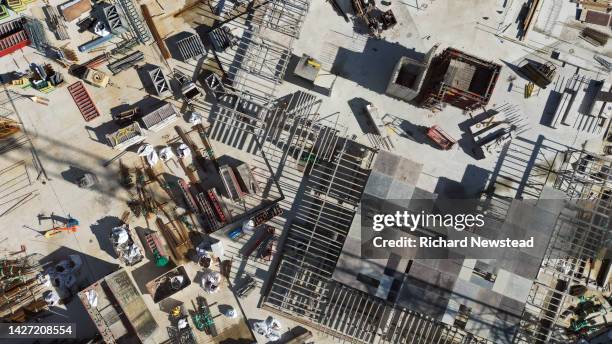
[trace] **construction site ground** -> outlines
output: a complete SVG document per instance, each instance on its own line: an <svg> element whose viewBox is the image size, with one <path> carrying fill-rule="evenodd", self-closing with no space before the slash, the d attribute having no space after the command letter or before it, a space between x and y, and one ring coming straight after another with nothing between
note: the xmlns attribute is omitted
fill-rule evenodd
<svg viewBox="0 0 612 344"><path fill-rule="evenodd" d="M347 134L369 146L363 105L370 102L397 125L387 128L394 146L393 152L423 164L423 173L417 186L433 192L452 187L441 180L460 181L463 195L477 196L492 178L497 178L497 192L514 197L522 181L518 179L530 159L534 146L541 145L535 164L552 164L556 153L564 146L598 145L602 133L580 131L570 125L553 129L540 123L549 90L537 89L532 97L524 99L525 79L508 80L515 73L506 65L515 65L526 58L545 59L554 40L555 48L589 56L591 48L570 45L536 32L523 42L495 34L498 28L510 22L518 1L494 0L439 1L424 1L428 6L420 11L398 0L391 3L399 24L386 33L384 39L376 39L355 32L354 24L345 22L326 1L312 1L298 40L294 42L293 55L307 54L321 61L322 69L335 80L331 96L316 94L322 99L321 114L347 127ZM109 242L110 229L117 225L130 197L120 184L118 151L107 145L104 135L117 128L111 121L111 112L119 105L145 103L150 96L142 85L137 70L131 69L111 78L111 85L102 89L86 85L102 115L90 122L84 121L65 87L78 80L66 71L28 47L0 60L0 71L26 70L31 62L50 63L64 74L67 84L45 95L50 101L49 107L34 103L18 94L37 94L36 90L3 85L0 91L0 109L5 114L14 112L23 125L31 142L1 155L0 170L24 161L28 179L16 188L1 193L32 192L33 199L0 218L2 248L10 252L25 244L27 252L44 254L50 261L78 253L85 259L81 275L84 286L116 270L118 264ZM470 115L450 106L436 114L384 95L390 74L399 57L424 53L435 44L440 44L439 50L451 46L504 65L488 108L517 113L524 125L518 139L514 140L503 161L496 155L480 160L473 159L468 135L460 129ZM242 311L239 320L226 319L215 306L213 312L221 338L225 332L250 336L248 326L273 314L258 307L271 264L254 258L242 259L239 249L251 239L249 234L234 242L227 237L227 229L212 236L225 244L225 258L233 260L230 278L222 283L220 293L207 295L195 279L198 272L193 262L188 264L193 285L170 298L179 299L191 310L190 301L202 294L210 303L234 306ZM263 148L286 198L280 203L285 212L270 223L282 237L303 176L291 161L282 160L279 149L270 145ZM193 27L195 22L206 24L206 18L198 16L197 6L177 17L171 15L185 6L185 1L142 1L151 7L162 38ZM267 168L261 156L234 148L232 143L239 140L238 135L248 135L237 130L228 135L222 124L209 121L208 113L201 109L216 154L244 161L265 172ZM152 263L146 260L129 270L160 327L159 342L166 333L168 312L155 303L142 286L162 270L151 269ZM440 150L418 137L419 128L438 124L460 142L451 151ZM81 222L78 231L47 239L42 234L53 225L43 218L53 215L61 218L74 217ZM168 75L175 66L187 72L195 67L171 60L163 61L156 45L139 47L146 57L146 63L158 66ZM75 298L66 305L54 307L50 318L59 322L87 317L85 310ZM246 273L254 275L258 288L245 299L237 299L228 288ZM190 130L184 116L161 132L148 135L146 142L157 147L177 138L174 124ZM291 76L293 70L288 70L286 80L275 90L278 97L303 89L304 83ZM76 180L85 171L95 174L100 182L91 189L78 188ZM73 48L91 39L87 34L78 34L73 23L68 25ZM94 335L94 323L82 321L76 329L80 338ZM557 64L559 77L574 75L576 66ZM328 334L309 328L315 334L314 343L334 342ZM594 66L581 72L592 76L607 77ZM129 152L120 158L128 164L138 160L135 152ZM544 180L530 180L522 192L526 194ZM143 217L132 219L132 227L148 227ZM299 325L292 320L281 318L284 329ZM30 6L31 15L45 18L37 6ZM169 98L165 99L181 110L183 104ZM81 54L82 62L98 54ZM170 165L163 167L169 172L181 169ZM604 47L600 54L610 56L610 49ZM515 156L513 165L508 167L508 156ZM215 342L205 335L202 342ZM256 336L257 342L266 342L262 336Z"/></svg>

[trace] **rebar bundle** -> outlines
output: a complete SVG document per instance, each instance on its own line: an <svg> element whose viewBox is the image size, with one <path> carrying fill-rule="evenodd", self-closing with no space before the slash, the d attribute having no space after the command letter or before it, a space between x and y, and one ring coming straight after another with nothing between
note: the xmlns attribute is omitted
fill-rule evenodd
<svg viewBox="0 0 612 344"><path fill-rule="evenodd" d="M37 278L37 274L39 271L39 265L33 262L29 256L15 259L0 259L0 319L12 322L23 322L27 320L28 314L37 313L48 306L41 295L44 291L44 287Z"/></svg>
<svg viewBox="0 0 612 344"><path fill-rule="evenodd" d="M83 64L83 66L90 68L96 68L105 63L109 60L110 56L108 53L104 53L100 55L99 55L88 61Z"/></svg>
<svg viewBox="0 0 612 344"><path fill-rule="evenodd" d="M21 259L6 259L0 260L0 290L3 292L8 289L10 289L16 282L14 281L23 281L35 275L37 272L36 266L32 266L26 257Z"/></svg>

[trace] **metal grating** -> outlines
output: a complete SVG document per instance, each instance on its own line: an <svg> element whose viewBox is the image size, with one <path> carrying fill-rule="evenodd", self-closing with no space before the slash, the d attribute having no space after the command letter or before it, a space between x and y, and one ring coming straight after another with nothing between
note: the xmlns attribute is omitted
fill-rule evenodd
<svg viewBox="0 0 612 344"><path fill-rule="evenodd" d="M43 8L47 21L50 30L54 32L56 36L59 40L66 40L70 39L65 22L59 13L56 7L45 5Z"/></svg>
<svg viewBox="0 0 612 344"><path fill-rule="evenodd" d="M199 36L194 34L190 34L189 36L180 40L176 42L182 60L185 61L205 55L206 51Z"/></svg>
<svg viewBox="0 0 612 344"><path fill-rule="evenodd" d="M94 103L90 95L82 81L78 81L68 86L68 90L70 94L75 102L84 119L88 122L100 116L100 113L97 107Z"/></svg>
<svg viewBox="0 0 612 344"><path fill-rule="evenodd" d="M157 131L169 124L177 118L177 112L173 105L167 102L166 104L146 115L142 117L142 122L145 128L153 131Z"/></svg>

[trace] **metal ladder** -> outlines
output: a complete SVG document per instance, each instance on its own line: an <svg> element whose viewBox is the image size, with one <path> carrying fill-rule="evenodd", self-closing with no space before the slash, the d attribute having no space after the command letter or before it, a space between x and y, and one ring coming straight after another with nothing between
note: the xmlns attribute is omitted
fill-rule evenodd
<svg viewBox="0 0 612 344"><path fill-rule="evenodd" d="M135 7L133 0L118 0L118 1L124 9L129 21L135 32L139 41L144 44L148 43L152 39L148 29L144 26L143 20L139 13Z"/></svg>
<svg viewBox="0 0 612 344"><path fill-rule="evenodd" d="M146 243L148 247L152 254L160 254L157 243L153 235L149 233L145 237Z"/></svg>

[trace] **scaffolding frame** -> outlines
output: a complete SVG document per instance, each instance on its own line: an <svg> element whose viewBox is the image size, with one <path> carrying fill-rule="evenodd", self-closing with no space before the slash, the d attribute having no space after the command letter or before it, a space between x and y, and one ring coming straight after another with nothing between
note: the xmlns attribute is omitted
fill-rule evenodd
<svg viewBox="0 0 612 344"><path fill-rule="evenodd" d="M228 136L229 132L237 129L249 132L261 143L261 149L268 150L275 147L293 160L287 162L292 166L296 167L305 160L319 160L328 161L332 158L333 150L342 135L346 134L347 128L338 124L337 117L335 121L320 117L319 112L322 101L312 94L300 91L275 100L263 105L253 100L226 90L218 88L211 91L218 97L217 102L210 111L214 121L227 126L219 136Z"/></svg>
<svg viewBox="0 0 612 344"><path fill-rule="evenodd" d="M598 155L584 150L571 149L565 152L563 159L563 164L559 170L558 176L555 181L555 187L560 190L566 192L571 199L601 199L609 196L612 189L612 159L607 157Z"/></svg>
<svg viewBox="0 0 612 344"><path fill-rule="evenodd" d="M255 31L245 28L237 43L221 52L214 52L225 73L225 81L233 90L263 104L274 98L276 87L282 82L291 54L291 49L271 40L259 37Z"/></svg>
<svg viewBox="0 0 612 344"><path fill-rule="evenodd" d="M213 29L226 25L238 41L233 47L213 52L223 74L224 87L218 87L217 80L210 80L209 90L217 100L211 111L211 118L227 127L218 136L227 136L233 131L239 130L252 132L263 148L275 146L282 152L284 158L293 157L296 163L305 162L306 178L303 196L280 250L279 259L264 294L263 307L320 329L324 332L351 342L375 342L382 343L419 341L418 334L436 343L488 343L451 326L437 322L419 314L395 307L380 299L334 282L332 276L369 175L370 169L376 150L359 144L345 137L346 129L328 117L321 117L319 110L322 101L305 92L298 92L272 101L277 85L282 81L290 55L293 39L297 37L301 25L300 9L297 17L276 17L277 10L286 10L289 14L299 3L305 10L308 2L304 0L273 0L262 6L256 7L243 19L237 16ZM284 34L286 39L280 40L269 32Z"/></svg>
<svg viewBox="0 0 612 344"><path fill-rule="evenodd" d="M368 178L373 158L364 164L359 145L347 139L339 139L331 159L316 161L309 174L306 182L303 199L297 209L295 219L289 228L280 253L280 259L270 283L264 294L263 307L269 310L316 328L326 333L351 343L418 343L424 340L428 343L492 343L484 339L473 336L458 328L434 320L418 313L401 308L368 294L333 281L332 276Z"/></svg>
<svg viewBox="0 0 612 344"><path fill-rule="evenodd" d="M453 105L468 111L485 106L489 101L500 74L501 66L495 63L487 61L452 48L448 48L432 60L426 80L426 85L423 86L424 91L421 101L422 106L429 109L441 111L445 103ZM452 86L446 83L444 79L450 65L453 60L466 63L471 66L492 71L486 88L483 94L478 94L467 90L463 90Z"/></svg>
<svg viewBox="0 0 612 344"><path fill-rule="evenodd" d="M353 201L354 193L362 193L370 171L361 167L361 163L349 151L348 146L355 143L344 138L338 145L332 161L318 161L314 163L309 175L304 194L305 203L318 205L313 207L308 206L313 212L297 211L301 214L291 225L282 249L283 253L276 274L266 296L266 302L296 316L304 316L315 321L326 301L319 296L327 294L335 265L341 253L344 240L348 234L351 222L359 202ZM362 185L355 190L346 190L342 187L344 174L347 170L352 172L356 180L355 185ZM346 221L340 222L329 216L331 212L345 217ZM325 222L336 223L335 227L330 226Z"/></svg>
<svg viewBox="0 0 612 344"><path fill-rule="evenodd" d="M310 4L310 0L271 0L264 6L257 9L258 13L256 15L261 26L297 39L300 33L302 24L306 15L308 12Z"/></svg>
<svg viewBox="0 0 612 344"><path fill-rule="evenodd" d="M160 67L156 66L147 71L148 73L155 91L158 96L163 94L170 90L168 82Z"/></svg>
<svg viewBox="0 0 612 344"><path fill-rule="evenodd" d="M283 80L291 55L293 43L299 36L303 21L309 9L310 0L268 0L261 3L247 6L245 11L237 14L233 14L234 10L229 10L224 14L231 17L226 20L221 20L209 31L224 30L236 38L237 42L220 51L212 50L214 56L223 74L223 82L235 92L262 105L269 104L269 99L274 99L276 88ZM211 8L204 8L212 18L217 17Z"/></svg>
<svg viewBox="0 0 612 344"><path fill-rule="evenodd" d="M152 39L152 36L145 22L141 12L137 9L135 3L134 5L134 0L111 0L111 4L119 4L122 8L124 14L129 24L129 30L131 33L140 43L145 44L149 43Z"/></svg>
<svg viewBox="0 0 612 344"><path fill-rule="evenodd" d="M568 202L558 218L543 260L538 277L531 290L522 317L520 329L516 337L518 343L565 343L571 341L564 326L559 323L560 316L567 307L567 302L571 301L570 285L583 285L593 288L599 288L593 283L589 265L608 244L611 234L609 230L612 205L612 159L582 150L570 149L562 153L563 162L556 174L550 173L547 179L553 178L552 184L568 196ZM556 286L550 286L554 281Z"/></svg>

